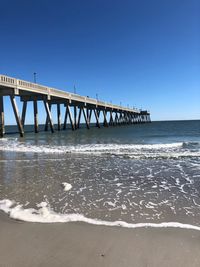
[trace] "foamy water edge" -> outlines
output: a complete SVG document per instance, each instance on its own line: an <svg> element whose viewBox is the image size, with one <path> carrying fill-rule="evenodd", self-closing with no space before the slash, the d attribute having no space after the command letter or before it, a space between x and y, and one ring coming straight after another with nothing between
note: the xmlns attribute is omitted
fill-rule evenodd
<svg viewBox="0 0 200 267"><path fill-rule="evenodd" d="M20 205L15 205L15 201L13 201L8 199L0 200L0 210L4 212L9 215L9 217L13 219L18 220L29 222L46 223L57 223L78 222L82 222L94 225L104 226L117 227L121 227L134 229L139 228L178 228L190 230L195 230L200 231L200 227L195 225L185 224L178 222L173 222L151 223L138 223L134 224L132 223L128 223L124 221L107 221L95 219L88 218L81 214L59 214L52 211L46 202L42 202L37 205L39 209L38 210L29 208L25 209Z"/></svg>

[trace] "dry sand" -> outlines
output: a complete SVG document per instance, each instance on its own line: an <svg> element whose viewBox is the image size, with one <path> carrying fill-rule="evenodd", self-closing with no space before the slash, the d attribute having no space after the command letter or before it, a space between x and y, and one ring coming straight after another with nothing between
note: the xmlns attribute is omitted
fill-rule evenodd
<svg viewBox="0 0 200 267"><path fill-rule="evenodd" d="M93 267L104 266L121 267L125 266L138 267L167 267L200 267L200 232L198 231L179 229L154 229L150 228L146 229L128 229L117 227L108 227L91 225L83 223L69 223L51 224L29 223L11 220L4 214L0 213L0 266L12 266L27 267L31 266L52 267L62 266L69 267Z"/></svg>

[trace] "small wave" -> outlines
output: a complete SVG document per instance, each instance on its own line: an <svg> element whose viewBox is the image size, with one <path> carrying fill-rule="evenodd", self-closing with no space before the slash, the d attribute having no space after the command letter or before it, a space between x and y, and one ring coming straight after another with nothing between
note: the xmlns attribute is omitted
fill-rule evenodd
<svg viewBox="0 0 200 267"><path fill-rule="evenodd" d="M162 160L169 159L175 159L173 160L180 159L195 157L194 158L200 157L200 152L187 152L189 153L184 152L180 152L178 153L152 153L146 154L148 153L140 154L125 154L119 155L121 154L115 154L115 156L120 156L126 159L164 159Z"/></svg>
<svg viewBox="0 0 200 267"><path fill-rule="evenodd" d="M90 152L97 153L119 152L128 151L153 150L180 148L182 147L182 143L159 144L89 144L79 145L71 146L73 145L63 146L59 146L37 145L33 145L29 143L22 143L14 141L8 141L8 142L0 144L0 151L22 152L45 153L92 153Z"/></svg>
<svg viewBox="0 0 200 267"><path fill-rule="evenodd" d="M74 222L83 222L95 225L110 226L115 226L134 229L139 228L179 228L191 230L196 230L200 231L200 227L198 226L176 222L149 223L128 223L124 221L107 221L95 219L88 218L81 214L61 214L53 212L45 201L37 205L38 210L34 209L24 209L22 205L15 205L15 202L8 199L3 199L5 200L0 200L0 210L8 214L10 218L28 222L49 223L56 223L61 222L59 223Z"/></svg>
<svg viewBox="0 0 200 267"><path fill-rule="evenodd" d="M200 142L183 142L182 148L183 147L185 149L200 149Z"/></svg>

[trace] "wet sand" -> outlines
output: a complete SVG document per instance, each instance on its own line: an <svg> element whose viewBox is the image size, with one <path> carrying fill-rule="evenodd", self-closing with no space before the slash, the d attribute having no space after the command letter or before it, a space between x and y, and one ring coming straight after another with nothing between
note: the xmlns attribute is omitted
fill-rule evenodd
<svg viewBox="0 0 200 267"><path fill-rule="evenodd" d="M200 266L200 231L167 228L165 229L155 229L149 228L145 229L128 229L117 227L96 226L83 223L66 223L46 224L22 222L9 219L7 215L0 213L0 266L14 266L18 267L39 266L54 266L77 267L81 266L94 267L102 266L121 267L125 266L144 267L155 267L159 266L166 267L194 267Z"/></svg>

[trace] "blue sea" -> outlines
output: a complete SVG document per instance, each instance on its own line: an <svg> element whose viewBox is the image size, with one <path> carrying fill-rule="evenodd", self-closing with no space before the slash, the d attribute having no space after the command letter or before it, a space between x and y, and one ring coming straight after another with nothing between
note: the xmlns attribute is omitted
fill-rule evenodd
<svg viewBox="0 0 200 267"><path fill-rule="evenodd" d="M48 223L78 221L82 221L95 224L119 225L127 227L155 225L193 227L200 229L200 120L195 121L165 121L131 125L104 127L99 128L93 127L89 130L83 127L75 131L67 130L53 133L41 131L37 134L32 132L33 126L27 126L25 137L21 138L15 132L15 126L8 126L6 130L11 133L0 139L0 209L8 214L11 218L26 221Z"/></svg>

